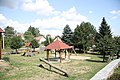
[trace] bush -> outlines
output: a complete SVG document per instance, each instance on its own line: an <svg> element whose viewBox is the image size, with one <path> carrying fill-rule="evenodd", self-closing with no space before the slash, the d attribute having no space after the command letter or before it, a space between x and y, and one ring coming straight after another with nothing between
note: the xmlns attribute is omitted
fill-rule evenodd
<svg viewBox="0 0 120 80"><path fill-rule="evenodd" d="M10 62L10 58L6 56L1 59L5 60L6 62Z"/></svg>

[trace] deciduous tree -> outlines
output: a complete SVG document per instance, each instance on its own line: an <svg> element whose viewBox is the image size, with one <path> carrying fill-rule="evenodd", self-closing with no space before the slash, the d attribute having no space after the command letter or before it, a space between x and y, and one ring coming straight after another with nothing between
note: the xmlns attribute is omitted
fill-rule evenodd
<svg viewBox="0 0 120 80"><path fill-rule="evenodd" d="M94 43L94 39L93 41L96 31L96 30L92 24L88 22L84 23L86 22L82 22L79 26L78 24L74 31L74 38L73 36L74 44L77 45L82 45L83 47L84 54L86 52L87 48L92 46Z"/></svg>
<svg viewBox="0 0 120 80"><path fill-rule="evenodd" d="M21 48L23 46L24 42L20 36L13 36L11 40L10 46L12 49L16 49L16 53L18 53L17 49Z"/></svg>

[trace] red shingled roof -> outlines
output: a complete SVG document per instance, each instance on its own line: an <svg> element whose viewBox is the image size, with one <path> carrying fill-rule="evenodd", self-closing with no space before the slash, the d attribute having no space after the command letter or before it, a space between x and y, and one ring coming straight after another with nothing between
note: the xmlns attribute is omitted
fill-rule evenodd
<svg viewBox="0 0 120 80"><path fill-rule="evenodd" d="M4 32L0 27L0 33Z"/></svg>
<svg viewBox="0 0 120 80"><path fill-rule="evenodd" d="M64 43L58 39L57 40L53 42L46 47L44 48L47 49L67 49L72 48L72 47Z"/></svg>
<svg viewBox="0 0 120 80"><path fill-rule="evenodd" d="M27 47L31 46L31 43L30 42L26 42L25 45Z"/></svg>

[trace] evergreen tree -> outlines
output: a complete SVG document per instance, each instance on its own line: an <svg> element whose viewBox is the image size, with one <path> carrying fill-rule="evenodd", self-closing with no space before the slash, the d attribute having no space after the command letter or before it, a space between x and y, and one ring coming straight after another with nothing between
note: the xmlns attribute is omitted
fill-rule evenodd
<svg viewBox="0 0 120 80"><path fill-rule="evenodd" d="M30 31L34 37L40 36L40 32L38 28L35 28L30 26L27 31Z"/></svg>
<svg viewBox="0 0 120 80"><path fill-rule="evenodd" d="M110 49L113 47L112 42L113 42L112 39L112 35L111 31L110 26L109 27L104 17L103 18L101 24L101 26L99 28L99 32L97 33L95 39L96 37L95 41L96 40L97 45L96 45L98 49L101 53L102 55L103 53L103 62L105 60L105 56L109 53L107 52L110 52Z"/></svg>
<svg viewBox="0 0 120 80"><path fill-rule="evenodd" d="M64 29L62 35L63 33L61 40L65 43L69 45L70 45L74 44L72 43L72 39L73 33L69 26L70 25L66 25Z"/></svg>

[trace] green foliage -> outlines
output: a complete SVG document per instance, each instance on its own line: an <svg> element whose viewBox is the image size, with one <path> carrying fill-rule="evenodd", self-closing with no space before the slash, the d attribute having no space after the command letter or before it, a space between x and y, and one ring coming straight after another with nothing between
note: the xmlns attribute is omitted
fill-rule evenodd
<svg viewBox="0 0 120 80"><path fill-rule="evenodd" d="M26 42L31 42L34 37L30 31L26 31L24 34L24 35Z"/></svg>
<svg viewBox="0 0 120 80"><path fill-rule="evenodd" d="M45 41L44 42L45 47L46 46L53 42L53 39L49 36L47 35L45 39L47 40Z"/></svg>
<svg viewBox="0 0 120 80"><path fill-rule="evenodd" d="M109 50L113 48L113 42L111 30L109 25L108 27L108 25L104 17L103 18L101 24L100 28L99 26L99 31L100 32L96 33L95 42L96 40L96 46L99 51L103 54L103 62L105 59L105 55L108 54L107 52L112 50Z"/></svg>
<svg viewBox="0 0 120 80"><path fill-rule="evenodd" d="M4 37L5 43L5 47L10 47L11 39L15 34L14 28L12 27L7 26L5 29L5 39Z"/></svg>
<svg viewBox="0 0 120 80"><path fill-rule="evenodd" d="M40 32L38 28L35 28L30 26L27 31L30 31L34 37L40 36Z"/></svg>
<svg viewBox="0 0 120 80"><path fill-rule="evenodd" d="M22 38L19 36L15 36L10 40L12 40L10 44L11 49L16 49L16 53L17 51L17 49L21 48L23 45L24 44Z"/></svg>
<svg viewBox="0 0 120 80"><path fill-rule="evenodd" d="M65 43L69 45L70 45L74 44L72 42L73 33L69 26L70 25L66 25L64 29L62 35L63 33L61 40Z"/></svg>
<svg viewBox="0 0 120 80"><path fill-rule="evenodd" d="M116 36L113 38L113 42L114 46L113 44L114 49L114 53L116 53L117 57L118 58L119 58L120 48L120 36Z"/></svg>
<svg viewBox="0 0 120 80"><path fill-rule="evenodd" d="M96 30L93 25L88 22L84 23L86 22L82 22L79 26L78 24L74 31L74 35L73 40L74 38L74 44L77 45L82 45L84 50L84 52L85 52L87 48L92 46L94 44L94 40L93 39L95 35L96 31Z"/></svg>
<svg viewBox="0 0 120 80"><path fill-rule="evenodd" d="M31 42L33 50L34 49L39 47L38 41L35 39L34 38Z"/></svg>

